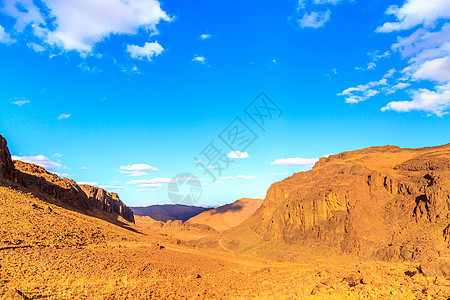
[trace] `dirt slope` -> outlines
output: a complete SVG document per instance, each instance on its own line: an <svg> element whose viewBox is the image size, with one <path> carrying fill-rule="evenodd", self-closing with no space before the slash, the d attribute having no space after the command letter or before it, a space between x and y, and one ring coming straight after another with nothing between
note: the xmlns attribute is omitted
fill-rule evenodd
<svg viewBox="0 0 450 300"><path fill-rule="evenodd" d="M207 225L221 232L236 226L240 224L247 219L260 207L263 202L263 199L255 199L243 198L238 200L233 203L229 204L213 209L206 211L195 216L186 221L187 224L202 224Z"/></svg>

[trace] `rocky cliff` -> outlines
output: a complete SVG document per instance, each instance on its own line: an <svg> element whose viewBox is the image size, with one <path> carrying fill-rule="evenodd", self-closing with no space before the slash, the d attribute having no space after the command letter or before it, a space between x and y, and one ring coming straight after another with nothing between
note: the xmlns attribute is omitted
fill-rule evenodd
<svg viewBox="0 0 450 300"><path fill-rule="evenodd" d="M6 139L2 136L0 134L0 178L14 179L13 178L14 166L12 162L10 153L8 148Z"/></svg>
<svg viewBox="0 0 450 300"><path fill-rule="evenodd" d="M124 204L116 193L110 193L100 188L87 185L78 185L84 192L87 196L91 205L94 205L97 209L113 213L120 215L127 220L134 223L134 216L132 210Z"/></svg>
<svg viewBox="0 0 450 300"><path fill-rule="evenodd" d="M12 161L10 153L5 139L0 134L0 178L13 180L31 190L35 189L51 197L59 200L77 209L86 210L94 208L107 212L116 214L121 216L129 222L134 222L134 217L132 212L119 198L117 194L113 193L109 193L102 189L85 185L80 186L73 180L66 178L61 178L57 175L49 172L39 166L19 161Z"/></svg>
<svg viewBox="0 0 450 300"><path fill-rule="evenodd" d="M229 248L238 250L259 243L282 243L336 248L342 251L359 255L384 259L421 260L449 254L450 230L450 144L445 146L417 149L403 149L393 146L375 147L333 155L320 160L311 171L297 173L286 179L271 186L263 204L251 218L237 227L222 234L222 242Z"/></svg>

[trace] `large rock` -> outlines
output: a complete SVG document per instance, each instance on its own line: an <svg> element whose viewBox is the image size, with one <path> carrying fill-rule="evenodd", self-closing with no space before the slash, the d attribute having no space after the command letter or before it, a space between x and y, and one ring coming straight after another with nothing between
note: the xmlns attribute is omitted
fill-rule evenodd
<svg viewBox="0 0 450 300"><path fill-rule="evenodd" d="M50 196L79 209L90 209L90 204L87 197L81 188L80 188L75 181L67 178L61 178L57 175L46 171L44 168L37 165L14 160L14 165L17 171L20 172L26 187L32 189L36 189Z"/></svg>
<svg viewBox="0 0 450 300"><path fill-rule="evenodd" d="M320 160L311 171L297 173L286 179L271 186L263 204L252 217L240 225L223 233L222 242L227 246L239 250L261 243L280 243L295 244L311 247L329 247L361 256L385 259L418 260L431 259L448 252L450 213L450 144L440 147L416 149L403 149L395 146L375 147L333 155Z"/></svg>
<svg viewBox="0 0 450 300"><path fill-rule="evenodd" d="M84 192L87 196L91 204L92 205L101 210L115 213L121 216L125 219L129 221L134 223L134 216L132 210L125 205L120 199L117 193L110 193L100 188L87 185L80 185L80 187Z"/></svg>
<svg viewBox="0 0 450 300"><path fill-rule="evenodd" d="M430 262L422 264L420 267L420 271L424 276L429 277L439 277L441 276L446 277L450 277L450 259L448 258L441 257L431 262Z"/></svg>
<svg viewBox="0 0 450 300"><path fill-rule="evenodd" d="M14 167L9 150L7 146L7 142L5 138L1 135L0 136L0 178L13 179Z"/></svg>

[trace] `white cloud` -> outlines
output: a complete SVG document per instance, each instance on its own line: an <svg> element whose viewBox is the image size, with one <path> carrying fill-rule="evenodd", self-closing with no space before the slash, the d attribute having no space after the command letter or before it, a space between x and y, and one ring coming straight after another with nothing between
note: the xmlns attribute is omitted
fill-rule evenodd
<svg viewBox="0 0 450 300"><path fill-rule="evenodd" d="M36 52L41 53L45 51L45 47L44 47L41 45L31 42L32 43L28 43L27 46L32 49Z"/></svg>
<svg viewBox="0 0 450 300"><path fill-rule="evenodd" d="M319 28L324 26L326 22L330 19L330 10L326 10L328 11L316 12L314 11L310 13L305 12L305 13L302 18L298 20L301 27L304 28Z"/></svg>
<svg viewBox="0 0 450 300"><path fill-rule="evenodd" d="M50 156L54 157L61 157L63 156L59 153L54 153L54 154Z"/></svg>
<svg viewBox="0 0 450 300"><path fill-rule="evenodd" d="M150 62L152 58L157 56L161 54L164 50L162 46L156 41L151 43L148 42L142 47L135 45L127 45L127 51L130 55L133 58L138 59L142 59L146 58Z"/></svg>
<svg viewBox="0 0 450 300"><path fill-rule="evenodd" d="M17 156L12 156L13 161L14 160L18 160L24 162L38 165L44 168L48 171L54 171L57 169L63 168L63 167L60 163L51 161L50 159L43 155L37 155L35 156L21 156L23 157Z"/></svg>
<svg viewBox="0 0 450 300"><path fill-rule="evenodd" d="M17 100L10 103L20 106L22 106L31 102L27 99L23 98L18 98L14 99Z"/></svg>
<svg viewBox="0 0 450 300"><path fill-rule="evenodd" d="M120 174L121 173L127 174L128 177L134 177L145 176L149 174L147 172L137 171L125 171L119 170Z"/></svg>
<svg viewBox="0 0 450 300"><path fill-rule="evenodd" d="M15 29L19 33L24 31L28 27L32 29L32 33L44 43L67 50L75 50L81 52L91 52L95 44L104 40L111 35L119 34L136 35L140 28L150 33L156 33L156 25L161 21L171 21L170 17L161 9L160 4L157 0L130 0L126 1L118 0L79 0L75 1L45 0L40 1L43 7L39 8L31 0L17 0L13 1L5 1L4 12L16 20Z"/></svg>
<svg viewBox="0 0 450 300"><path fill-rule="evenodd" d="M159 183L150 183L148 184L141 184L138 186L142 187L146 187L159 188L163 187L163 185Z"/></svg>
<svg viewBox="0 0 450 300"><path fill-rule="evenodd" d="M314 158L304 158L297 157L293 158L287 158L277 159L269 164L272 164L270 165L289 166L295 166L310 167L314 166L314 164L320 159Z"/></svg>
<svg viewBox="0 0 450 300"><path fill-rule="evenodd" d="M418 79L426 79L435 81L440 82L445 82L450 81L450 56L445 56L447 57L438 58L431 60L426 61L418 67L418 68L412 76Z"/></svg>
<svg viewBox="0 0 450 300"><path fill-rule="evenodd" d="M213 183L218 184L224 184L224 182L220 181L216 181Z"/></svg>
<svg viewBox="0 0 450 300"><path fill-rule="evenodd" d="M147 164L130 164L132 165L122 166L120 168L120 172L122 173L129 174L126 176L142 176L147 175L147 173L143 171L159 171L159 169Z"/></svg>
<svg viewBox="0 0 450 300"><path fill-rule="evenodd" d="M354 104L359 102L364 101L380 93L380 91L384 92L387 91L385 87L390 87L387 80L393 76L396 71L395 69L390 69L381 79L377 81L373 81L366 84L361 84L355 87L351 87L346 89L342 92L337 94L339 96L344 96L346 103Z"/></svg>
<svg viewBox="0 0 450 300"><path fill-rule="evenodd" d="M367 64L367 70L374 70L376 68L376 64L374 62L370 62L368 63Z"/></svg>
<svg viewBox="0 0 450 300"><path fill-rule="evenodd" d="M200 37L200 39L204 40L208 39L211 39L212 37L212 35L210 34L201 34Z"/></svg>
<svg viewBox="0 0 450 300"><path fill-rule="evenodd" d="M164 183L169 183L173 180L169 178L154 178L152 179L147 179L133 180L126 183L129 184L147 184Z"/></svg>
<svg viewBox="0 0 450 300"><path fill-rule="evenodd" d="M394 93L398 90L404 89L410 86L411 85L410 83L400 82L399 83L393 86L386 87L384 90L386 95L392 94Z"/></svg>
<svg viewBox="0 0 450 300"><path fill-rule="evenodd" d="M196 55L192 60L194 62L196 62L206 65L207 61L206 63L206 58L203 56Z"/></svg>
<svg viewBox="0 0 450 300"><path fill-rule="evenodd" d="M448 0L435 0L431 1L427 0L407 0L401 8L395 5L390 6L386 11L386 15L393 15L397 20L397 22L386 22L375 30L378 32L389 32L410 29L418 25L423 25L426 27L434 27L437 20L450 18L450 6Z"/></svg>
<svg viewBox="0 0 450 300"><path fill-rule="evenodd" d="M59 115L57 119L59 120L63 119L67 119L71 117L71 114L63 114Z"/></svg>
<svg viewBox="0 0 450 300"><path fill-rule="evenodd" d="M15 43L17 41L13 39L12 39L9 33L6 33L4 27L3 28L0 24L0 43L9 44Z"/></svg>
<svg viewBox="0 0 450 300"><path fill-rule="evenodd" d="M367 55L372 58L373 63L374 62L386 57L388 57L390 56L390 52L388 51L383 52L385 53L379 54L378 55L379 51L380 50L376 50L372 52L368 52Z"/></svg>
<svg viewBox="0 0 450 300"><path fill-rule="evenodd" d="M249 158L248 152L235 151L231 151L228 155L228 158L233 158L238 159L245 158Z"/></svg>
<svg viewBox="0 0 450 300"><path fill-rule="evenodd" d="M313 0L313 2L315 5L328 4L336 5L341 2L345 0Z"/></svg>
<svg viewBox="0 0 450 300"><path fill-rule="evenodd" d="M325 75L331 77L332 77L336 75L337 75L338 71L337 73L337 68L333 68Z"/></svg>
<svg viewBox="0 0 450 300"><path fill-rule="evenodd" d="M224 177L220 177L217 179L224 180L230 180L235 178L232 176L226 176Z"/></svg>
<svg viewBox="0 0 450 300"><path fill-rule="evenodd" d="M95 66L90 66L85 62L83 62L78 65L79 68L85 71L90 72L97 73L102 71L97 67Z"/></svg>
<svg viewBox="0 0 450 300"><path fill-rule="evenodd" d="M239 175L237 175L236 178L241 179L246 179L246 180L250 179L254 179L257 177L253 176Z"/></svg>
<svg viewBox="0 0 450 300"><path fill-rule="evenodd" d="M104 185L99 187L106 190L121 190L125 189L125 187L115 186L108 185Z"/></svg>
<svg viewBox="0 0 450 300"><path fill-rule="evenodd" d="M438 116L442 116L447 113L444 111L450 108L450 84L443 86L438 86L436 91L431 91L427 89L420 89L416 91L411 92L412 101L398 101L390 102L380 110L385 111L391 110L399 112L407 112L415 110L419 111L423 111L434 114Z"/></svg>
<svg viewBox="0 0 450 300"><path fill-rule="evenodd" d="M403 88L412 83L418 84L425 80L434 83L434 89L427 88L417 88L409 91L410 100L395 101L390 102L380 110L385 111L391 110L399 112L422 111L442 117L450 107L450 23L437 21L450 18L450 6L446 0L427 1L423 0L408 0L402 7L390 6L386 13L395 16L398 22L389 22L378 28L377 32L389 32L409 29L421 25L416 31L405 37L399 36L396 43L392 44L392 49L399 52L403 59L407 59L408 66L402 70L403 77L397 79L400 83L392 88Z"/></svg>
<svg viewBox="0 0 450 300"><path fill-rule="evenodd" d="M81 181L76 183L79 185L87 185L94 186L98 186L98 182L87 182Z"/></svg>

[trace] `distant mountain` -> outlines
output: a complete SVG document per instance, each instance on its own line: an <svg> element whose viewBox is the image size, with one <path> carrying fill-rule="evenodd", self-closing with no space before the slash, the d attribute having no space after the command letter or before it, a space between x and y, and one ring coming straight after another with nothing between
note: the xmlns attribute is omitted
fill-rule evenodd
<svg viewBox="0 0 450 300"><path fill-rule="evenodd" d="M219 231L223 231L231 228L236 226L240 224L247 219L262 205L263 201L262 199L255 199L243 198L238 200L233 203L221 206L217 208L211 209L201 213L193 217L186 221L187 224L202 224L207 225Z"/></svg>
<svg viewBox="0 0 450 300"><path fill-rule="evenodd" d="M185 221L203 212L212 209L210 208L201 207L195 206L179 205L173 204L175 205L155 205L144 207L131 207L131 209L135 215L140 216L148 216L157 221L165 222L169 220L178 220Z"/></svg>

